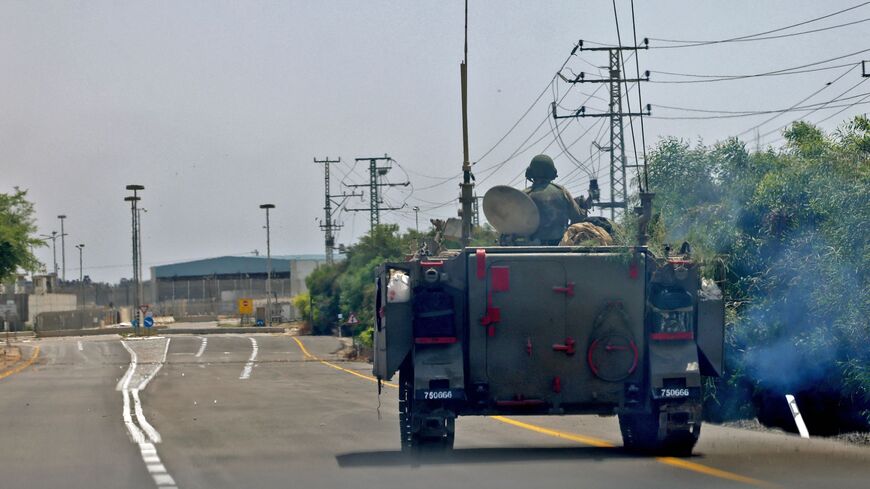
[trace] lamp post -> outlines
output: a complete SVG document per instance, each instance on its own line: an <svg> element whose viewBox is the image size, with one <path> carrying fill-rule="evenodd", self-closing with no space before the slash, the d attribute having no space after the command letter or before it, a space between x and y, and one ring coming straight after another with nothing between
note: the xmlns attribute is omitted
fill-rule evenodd
<svg viewBox="0 0 870 489"><path fill-rule="evenodd" d="M123 199L131 203L132 239L133 271L134 293L133 305L134 309L133 314L133 321L134 329L138 334L139 330L140 298L139 267L139 243L138 214L137 203L140 199L137 193L140 190L145 190L143 185L126 185L126 190L133 190L133 196L128 196Z"/></svg>
<svg viewBox="0 0 870 489"><path fill-rule="evenodd" d="M64 220L68 217L62 214L57 216L60 221L61 227L61 234L60 234L62 245L62 280L66 281L65 273L66 269L65 256L65 241L64 236L66 235L64 229Z"/></svg>
<svg viewBox="0 0 870 489"><path fill-rule="evenodd" d="M147 209L137 207L136 226L137 224L137 251L138 255L137 259L138 265L138 276L140 281L144 281L143 276L142 241L141 222L142 212L148 213ZM140 303L144 302L144 287L140 287L140 298L139 296Z"/></svg>
<svg viewBox="0 0 870 489"><path fill-rule="evenodd" d="M133 197L137 199L133 203L134 208L133 215L134 250L135 256L134 265L136 269L134 272L135 290L136 292L137 318L139 314L139 308L142 304L143 298L141 282L141 263L142 259L141 248L141 240L140 213L138 207L138 201L141 200L138 196L138 191L144 190L144 186L135 184L131 184L124 187L128 190L133 191Z"/></svg>
<svg viewBox="0 0 870 489"><path fill-rule="evenodd" d="M80 284L81 307L81 311L79 315L80 319L80 327L84 328L83 327L84 319L85 299L85 295L83 277L83 252L84 244L79 244L75 246L79 250L80 266Z"/></svg>
<svg viewBox="0 0 870 489"><path fill-rule="evenodd" d="M44 234L39 236L46 240L50 239L52 241L53 261L53 271L56 277L57 276L58 270L56 251L56 240L58 236L57 231L52 231L50 235Z"/></svg>
<svg viewBox="0 0 870 489"><path fill-rule="evenodd" d="M415 230L418 234L419 232L419 225L418 214L420 210L420 206L415 206L414 205L413 210L415 214Z"/></svg>
<svg viewBox="0 0 870 489"><path fill-rule="evenodd" d="M276 207L272 204L261 204L259 207L266 210L267 252L267 308L268 326L272 327L272 303L271 280L271 262L270 239L270 210Z"/></svg>

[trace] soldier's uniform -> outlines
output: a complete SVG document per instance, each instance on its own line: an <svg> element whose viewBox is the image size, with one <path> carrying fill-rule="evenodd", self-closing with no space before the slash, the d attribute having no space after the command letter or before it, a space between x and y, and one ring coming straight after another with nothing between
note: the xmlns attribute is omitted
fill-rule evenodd
<svg viewBox="0 0 870 489"><path fill-rule="evenodd" d="M585 213L565 188L552 182L558 175L551 157L544 155L538 155L533 158L526 172L526 178L533 181L532 186L525 191L537 206L539 212L540 222L538 229L530 238L538 241L543 245L558 245L562 238L565 231L570 224L582 221L585 217Z"/></svg>

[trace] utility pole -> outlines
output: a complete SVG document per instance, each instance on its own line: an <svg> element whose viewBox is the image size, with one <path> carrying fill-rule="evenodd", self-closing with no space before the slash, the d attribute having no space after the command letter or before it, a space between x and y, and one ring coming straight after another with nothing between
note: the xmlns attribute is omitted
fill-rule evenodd
<svg viewBox="0 0 870 489"><path fill-rule="evenodd" d="M557 104L553 102L552 109L553 119L559 119L585 117L608 117L610 122L610 143L608 148L610 155L610 201L596 203L599 207L611 209L611 218L615 220L617 209L626 210L628 201L628 183L626 173L627 164L625 154L624 129L623 117L649 116L651 112L651 106L647 103L646 112L623 112L622 103L622 85L631 82L642 82L649 81L649 72L642 78L623 78L623 72L621 62L622 51L634 51L642 49L648 49L648 40L644 39L644 44L640 46L629 46L584 48L582 39L574 50L587 51L609 51L609 78L587 79L584 72L579 73L574 79L569 79L559 74L564 81L571 83L609 83L609 108L607 113L587 114L584 106L569 115L557 115ZM636 163L632 167L641 166Z"/></svg>
<svg viewBox="0 0 870 489"><path fill-rule="evenodd" d="M419 218L418 220L420 208L419 206L414 206L413 209L415 216L415 230L418 234L419 232Z"/></svg>
<svg viewBox="0 0 870 489"><path fill-rule="evenodd" d="M474 189L473 176L471 170L469 151L468 120L467 109L467 72L468 50L468 1L466 0L464 12L464 43L463 60L460 65L461 97L462 121L463 149L463 180L460 185L461 221L462 219L461 237L462 247L466 246L470 243L472 227L472 208L476 201L473 196Z"/></svg>
<svg viewBox="0 0 870 489"><path fill-rule="evenodd" d="M315 164L324 164L324 178L325 200L324 208L325 216L324 221L320 221L320 228L324 231L325 237L325 255L327 265L332 265L334 261L335 237L335 231L341 229L342 225L332 221L333 204L336 210L342 206L347 198L355 196L363 197L363 193L345 193L333 195L330 192L330 164L335 163L340 163L342 159L332 160L328 157L319 161L315 156L314 160Z"/></svg>
<svg viewBox="0 0 870 489"><path fill-rule="evenodd" d="M268 326L272 327L272 303L271 280L271 261L270 238L270 226L269 211L276 207L272 204L261 204L259 207L266 210L266 220L267 242L267 310Z"/></svg>
<svg viewBox="0 0 870 489"><path fill-rule="evenodd" d="M870 72L867 71L867 62L869 61L863 60L862 61L862 77L870 77Z"/></svg>
<svg viewBox="0 0 870 489"><path fill-rule="evenodd" d="M66 282L65 270L66 272L65 253L65 241L64 236L66 235L64 229L64 221L67 216L65 215L59 215L57 216L60 221L61 227L61 234L60 234L62 246L62 280Z"/></svg>
<svg viewBox="0 0 870 489"><path fill-rule="evenodd" d="M380 178L388 173L392 167L388 166L378 166L377 161L393 161L386 153L383 157L376 157L356 158L355 161L369 161L369 169L370 179L368 184L360 184L346 185L351 188L364 187L369 187L369 208L349 209L346 210L355 212L364 211L369 211L370 215L370 229L373 230L380 225L380 211L385 210L397 210L405 207L382 207L383 200L380 195L380 188L385 187L408 186L411 182L391 183L381 183Z"/></svg>

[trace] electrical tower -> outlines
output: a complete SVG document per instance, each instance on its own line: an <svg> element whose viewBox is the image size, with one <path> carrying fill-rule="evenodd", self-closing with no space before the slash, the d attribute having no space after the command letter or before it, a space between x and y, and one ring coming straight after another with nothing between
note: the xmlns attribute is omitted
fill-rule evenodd
<svg viewBox="0 0 870 489"><path fill-rule="evenodd" d="M637 167L642 165L626 165L623 117L648 116L652 107L647 103L646 112L623 112L622 103L622 84L649 81L649 71L645 72L645 78L623 78L621 62L622 51L635 51L641 49L648 49L648 40L644 39L644 44L640 46L631 46L584 48L582 39L575 50L586 51L609 51L609 78L589 79L585 78L585 73L581 72L573 79L566 78L560 74L563 80L570 83L609 83L609 112L594 114L587 113L584 105L573 114L559 116L556 111L557 103L553 102L552 109L553 119L559 119L585 117L607 117L610 121L610 143L607 149L610 154L610 201L596 203L600 208L611 208L611 218L615 219L618 209L627 210L628 194L628 183L626 173L626 167Z"/></svg>
<svg viewBox="0 0 870 489"><path fill-rule="evenodd" d="M475 194L473 197L472 206L472 216L471 223L473 227L480 227L480 209L479 202L483 198Z"/></svg>
<svg viewBox="0 0 870 489"><path fill-rule="evenodd" d="M325 215L324 220L320 222L320 228L324 231L325 237L325 252L326 262L329 266L334 263L335 236L335 231L343 226L335 222L332 217L333 204L337 210L343 205L347 198L355 196L363 197L363 193L345 193L334 195L330 194L330 164L335 163L340 163L342 159L332 160L327 157L319 161L315 156L314 160L315 164L324 164L324 178L325 200L324 209Z"/></svg>
<svg viewBox="0 0 870 489"><path fill-rule="evenodd" d="M355 184L346 186L351 188L364 187L369 187L369 208L353 209L349 208L346 210L355 212L364 211L369 211L370 215L370 229L373 230L380 224L380 211L385 210L397 210L405 207L382 207L383 201L381 195L380 188L385 187L408 186L411 182L391 183L381 183L380 178L388 173L392 166L378 166L378 161L385 161L389 162L393 160L386 154L382 157L376 157L356 158L355 161L369 161L369 169L370 179L368 184Z"/></svg>

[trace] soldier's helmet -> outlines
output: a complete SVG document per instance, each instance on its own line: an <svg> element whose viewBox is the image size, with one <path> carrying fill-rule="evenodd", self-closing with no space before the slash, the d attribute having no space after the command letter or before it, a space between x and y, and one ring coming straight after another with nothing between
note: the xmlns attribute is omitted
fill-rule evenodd
<svg viewBox="0 0 870 489"><path fill-rule="evenodd" d="M529 180L538 179L543 179L554 180L558 175L552 158L543 154L541 154L533 157L525 173L525 177Z"/></svg>

